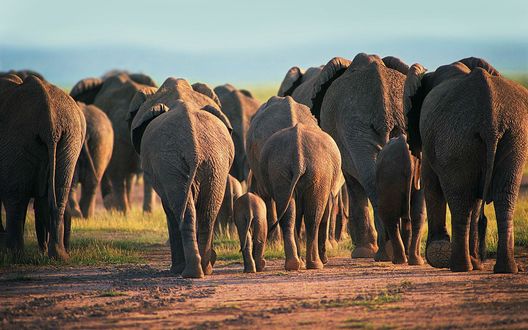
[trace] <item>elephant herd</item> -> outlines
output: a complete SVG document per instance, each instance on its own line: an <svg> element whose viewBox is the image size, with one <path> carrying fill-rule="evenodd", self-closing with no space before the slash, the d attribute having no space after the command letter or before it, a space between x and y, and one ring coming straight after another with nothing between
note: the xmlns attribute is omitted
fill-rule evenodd
<svg viewBox="0 0 528 330"><path fill-rule="evenodd" d="M214 232L235 225L238 233L245 272L263 271L266 265L264 256L267 240L283 240L286 270L319 269L328 262L326 247L340 238L346 225L354 246L351 257L421 265L420 245L426 217L428 230L425 258L431 266L459 271L481 269L485 251L486 220L483 203L494 203L498 232L497 260L493 270L498 273L515 273L519 270L514 258L513 215L528 149L528 90L504 77L486 61L478 58L466 58L428 72L421 64L406 65L400 59L360 53L351 60L336 57L324 65L305 70L295 67L288 70L277 94L261 105L249 92L227 84L213 89L202 83L191 84L184 79L167 78L159 88L149 76L113 70L100 78L83 79L72 88L69 96L33 71L11 71L0 75L0 199L6 211L6 228L0 228L12 252L22 251L25 218L30 199L34 199L35 219L39 248L53 258L67 259L71 216L91 217L94 213L96 189L100 186L105 208L128 212L133 178L144 175L144 212L151 211L155 191L159 196L167 218L173 273L196 279L212 273L216 257L213 245ZM448 233L446 225L446 205L451 211L452 238ZM306 243L306 255L301 257L301 241ZM373 222L369 210L369 202L373 210Z"/></svg>

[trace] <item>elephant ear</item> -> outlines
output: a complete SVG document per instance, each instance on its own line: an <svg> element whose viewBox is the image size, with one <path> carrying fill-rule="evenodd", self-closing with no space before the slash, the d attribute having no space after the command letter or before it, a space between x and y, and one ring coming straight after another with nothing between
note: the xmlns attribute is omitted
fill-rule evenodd
<svg viewBox="0 0 528 330"><path fill-rule="evenodd" d="M147 100L148 96L153 94L156 92L156 88L150 87L148 88L144 88L137 91L131 101L129 105L128 113L126 118L129 123L129 127L143 103Z"/></svg>
<svg viewBox="0 0 528 330"><path fill-rule="evenodd" d="M196 83L191 86L193 90L206 96L213 100L220 108L221 104L220 100L217 95L207 84L201 83Z"/></svg>
<svg viewBox="0 0 528 330"><path fill-rule="evenodd" d="M351 64L351 61L340 57L335 57L326 64L320 73L313 87L311 101L312 99L312 114L316 117L319 122L320 119L320 114L321 108L325 94L328 89L334 81L344 73Z"/></svg>
<svg viewBox="0 0 528 330"><path fill-rule="evenodd" d="M247 97L251 98L255 98L254 97L251 92L245 89L240 89L239 91L244 95Z"/></svg>
<svg viewBox="0 0 528 330"><path fill-rule="evenodd" d="M151 121L160 115L170 110L169 107L162 103L156 103L147 109L142 109L142 111L138 111L138 115L136 115L132 122L130 130L131 134L132 143L137 153L140 154L141 150L141 140L146 128Z"/></svg>
<svg viewBox="0 0 528 330"><path fill-rule="evenodd" d="M210 105L206 105L200 110L206 111L212 114L222 121L224 123L230 134L232 133L233 129L229 120L227 116L221 111L215 107Z"/></svg>
<svg viewBox="0 0 528 330"><path fill-rule="evenodd" d="M423 81L424 75L427 70L420 64L413 64L410 68L407 75L404 87L403 104L404 114L406 118L408 131L408 140L409 148L414 156L421 159L421 138L419 130L419 123L422 104L426 95L426 91L423 85Z"/></svg>
<svg viewBox="0 0 528 330"><path fill-rule="evenodd" d="M474 57L470 57L457 61L465 65L471 70L475 69L476 68L481 68L488 72L491 75L496 76L500 76L500 74L493 66L483 59Z"/></svg>
<svg viewBox="0 0 528 330"><path fill-rule="evenodd" d="M393 69L405 75L407 75L410 67L398 58L391 56L387 56L382 59L382 60L386 67Z"/></svg>
<svg viewBox="0 0 528 330"><path fill-rule="evenodd" d="M103 80L98 78L87 78L80 81L72 88L70 92L70 96L76 101L80 101L86 104L91 104L93 103L103 84Z"/></svg>
<svg viewBox="0 0 528 330"><path fill-rule="evenodd" d="M296 88L301 84L303 75L302 71L299 67L295 66L290 68L286 74L282 82L278 91L277 95L282 97L289 96L293 93Z"/></svg>
<svg viewBox="0 0 528 330"><path fill-rule="evenodd" d="M152 87L157 87L157 85L155 81L149 76L141 73L136 73L132 74L129 74L129 76L134 82Z"/></svg>

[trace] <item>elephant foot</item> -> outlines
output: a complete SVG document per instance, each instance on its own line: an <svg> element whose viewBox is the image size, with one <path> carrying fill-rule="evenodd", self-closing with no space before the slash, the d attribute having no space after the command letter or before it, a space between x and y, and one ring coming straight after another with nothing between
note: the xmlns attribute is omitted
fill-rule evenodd
<svg viewBox="0 0 528 330"><path fill-rule="evenodd" d="M70 208L70 215L75 218L83 218L83 215L80 209L76 208Z"/></svg>
<svg viewBox="0 0 528 330"><path fill-rule="evenodd" d="M107 210L111 210L114 206L115 205L113 196L110 194L109 194L103 197L103 204L105 209Z"/></svg>
<svg viewBox="0 0 528 330"><path fill-rule="evenodd" d="M171 267L170 272L177 275L181 274L185 268L186 265L185 262L181 262L183 263L173 264Z"/></svg>
<svg viewBox="0 0 528 330"><path fill-rule="evenodd" d="M455 262L450 265L450 270L454 272L468 272L474 269L473 268L473 267L470 260L465 261Z"/></svg>
<svg viewBox="0 0 528 330"><path fill-rule="evenodd" d="M321 261L325 266L328 262L328 257L325 255L327 254L320 256Z"/></svg>
<svg viewBox="0 0 528 330"><path fill-rule="evenodd" d="M373 258L378 249L373 245L369 244L365 246L356 246L353 251L351 255L351 258Z"/></svg>
<svg viewBox="0 0 528 330"><path fill-rule="evenodd" d="M408 260L408 264L411 265L423 265L424 263L424 261L422 257L418 255L419 256L409 256Z"/></svg>
<svg viewBox="0 0 528 330"><path fill-rule="evenodd" d="M300 269L306 269L306 263L304 259L300 257L299 256L300 265Z"/></svg>
<svg viewBox="0 0 528 330"><path fill-rule="evenodd" d="M427 244L426 249L426 259L429 264L433 267L438 268L449 268L450 264L451 248L451 243L446 240L441 240L439 241L432 241Z"/></svg>
<svg viewBox="0 0 528 330"><path fill-rule="evenodd" d="M483 270L483 267L480 259L479 258L471 257L470 257L473 270Z"/></svg>
<svg viewBox="0 0 528 330"><path fill-rule="evenodd" d="M393 264L404 264L408 262L407 258L404 253L403 255L393 256L392 261Z"/></svg>
<svg viewBox="0 0 528 330"><path fill-rule="evenodd" d="M391 261L392 258L391 258L385 250L381 251L379 249L378 251L374 256L374 261L379 262Z"/></svg>
<svg viewBox="0 0 528 330"><path fill-rule="evenodd" d="M323 269L324 265L323 264L320 260L316 260L314 261L307 261L306 264L306 268L309 269Z"/></svg>
<svg viewBox="0 0 528 330"><path fill-rule="evenodd" d="M265 268L266 264L266 260L264 259L259 260L261 261L257 261L256 266L256 271L258 272L262 272Z"/></svg>
<svg viewBox="0 0 528 330"><path fill-rule="evenodd" d="M246 273L255 273L256 271L256 270L255 266L245 266L243 272Z"/></svg>
<svg viewBox="0 0 528 330"><path fill-rule="evenodd" d="M53 245L48 248L48 256L53 259L61 261L66 261L69 259L69 255L68 254L64 248L61 248L55 245Z"/></svg>
<svg viewBox="0 0 528 330"><path fill-rule="evenodd" d="M203 269L203 271L205 275L211 275L213 272L213 267L211 263L212 262L208 262L206 266L201 268Z"/></svg>
<svg viewBox="0 0 528 330"><path fill-rule="evenodd" d="M297 259L295 256L295 258L287 259L285 263L285 270L290 271L298 271L301 267L301 262L298 257Z"/></svg>
<svg viewBox="0 0 528 330"><path fill-rule="evenodd" d="M201 264L200 260L199 259L192 262L186 262L186 264L184 269L182 273L182 277L185 278L202 278L205 276Z"/></svg>
<svg viewBox="0 0 528 330"><path fill-rule="evenodd" d="M215 263L217 258L217 255L214 249L211 249L210 262L212 267Z"/></svg>
<svg viewBox="0 0 528 330"><path fill-rule="evenodd" d="M518 273L519 269L519 268L515 261L512 259L508 262L509 261L504 261L498 258L497 257L497 261L494 267L494 273L510 273L514 274Z"/></svg>

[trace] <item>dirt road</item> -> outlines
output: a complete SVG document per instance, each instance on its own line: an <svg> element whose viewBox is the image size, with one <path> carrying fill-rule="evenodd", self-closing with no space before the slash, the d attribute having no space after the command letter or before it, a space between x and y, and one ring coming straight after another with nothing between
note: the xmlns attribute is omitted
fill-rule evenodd
<svg viewBox="0 0 528 330"><path fill-rule="evenodd" d="M384 328L528 328L528 273L513 275L495 275L490 272L494 261L487 261L484 272L454 273L429 267L394 266L390 263L383 263L345 258L335 258L321 271L284 272L282 261L271 261L266 272L258 274L243 274L241 264L221 264L216 267L214 275L198 280L189 280L171 276L168 272L169 250L163 246L155 246L149 252L149 265L61 268L20 268L0 271L0 328L19 328L33 327L60 328L159 327L209 329L216 328ZM526 265L528 253L521 253L520 262Z"/></svg>

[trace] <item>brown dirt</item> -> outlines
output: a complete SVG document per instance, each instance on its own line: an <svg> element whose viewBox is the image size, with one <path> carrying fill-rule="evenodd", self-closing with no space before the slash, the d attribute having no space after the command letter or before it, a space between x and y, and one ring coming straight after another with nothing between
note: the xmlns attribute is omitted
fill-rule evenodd
<svg viewBox="0 0 528 330"><path fill-rule="evenodd" d="M242 274L242 265L225 263L216 266L214 275L198 280L181 279L168 273L169 253L167 247L155 246L148 253L148 265L60 268L17 268L0 271L0 328L72 328L159 327L204 329L219 328L425 328L520 328L528 328L528 273L524 272L516 275L496 275L491 272L493 261L486 262L484 271L465 273L454 273L425 266L395 266L391 264L345 258L332 258L324 270L291 272L283 272L283 261L271 261L266 271L259 274ZM519 252L519 261L526 266L528 252Z"/></svg>

